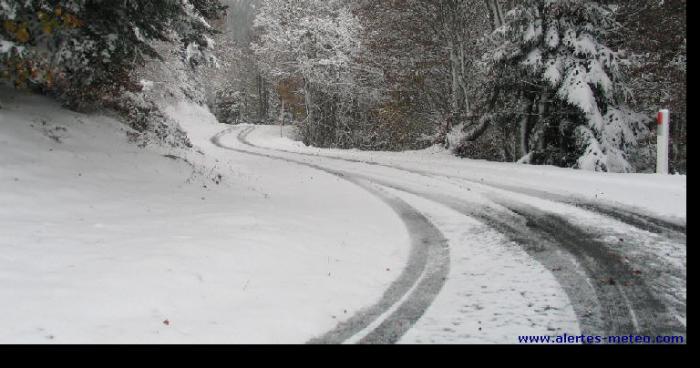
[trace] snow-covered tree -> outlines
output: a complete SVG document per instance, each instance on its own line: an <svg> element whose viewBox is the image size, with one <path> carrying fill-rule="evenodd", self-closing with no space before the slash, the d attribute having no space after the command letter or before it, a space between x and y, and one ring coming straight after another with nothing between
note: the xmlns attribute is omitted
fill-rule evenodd
<svg viewBox="0 0 700 368"><path fill-rule="evenodd" d="M229 123L246 122L256 122L263 123L269 121L270 84L261 73L250 46L254 36L253 25L261 0L222 0L228 9L226 17L212 23L221 33L212 36L216 43L215 53L219 64L219 68L207 68L205 72L207 81L208 99L208 104L213 112L221 122Z"/></svg>
<svg viewBox="0 0 700 368"><path fill-rule="evenodd" d="M262 4L255 22L258 37L252 47L258 60L260 68L269 80L275 85L282 112L286 109L299 119L302 136L307 143L346 147L352 145L354 124L359 121L351 116L357 112L364 94L362 88L363 68L357 61L360 45L361 26L356 16L352 14L346 0L267 0Z"/></svg>
<svg viewBox="0 0 700 368"><path fill-rule="evenodd" d="M212 47L209 36L213 31L206 20L218 16L224 9L218 0L163 0L145 1L129 0L119 1L97 0L39 0L13 1L1 0L0 5L0 74L18 85L27 85L60 95L73 105L83 103L99 97L108 89L132 88L134 83L129 74L134 67L143 63L146 59L160 57L152 45L153 41L181 42L183 57L193 65L211 59L207 50Z"/></svg>
<svg viewBox="0 0 700 368"><path fill-rule="evenodd" d="M387 124L397 130L419 130L424 134L431 134L434 138L426 142L441 141L449 144L450 139L444 135L454 128L458 130L471 128L475 99L479 96L478 68L477 63L481 54L478 40L489 31L487 9L483 0L400 0L396 1L364 1L360 7L361 19L369 31L365 34L369 48L365 53L367 58L380 66L386 76L387 82L385 89L389 99L382 109L386 114L381 115L396 122Z"/></svg>
<svg viewBox="0 0 700 368"><path fill-rule="evenodd" d="M627 61L624 51L611 49L604 44L606 34L615 27L613 8L598 1L584 0L526 0L520 2L505 14L504 24L495 31L494 37L498 46L488 54L489 60L500 77L496 86L501 92L501 107L507 111L499 115L498 124L512 124L515 120L519 126L519 143L521 161L572 166L588 170L619 172L634 171L628 161L628 152L648 130L644 123L647 118L630 110L625 104L627 91L621 68Z"/></svg>
<svg viewBox="0 0 700 368"><path fill-rule="evenodd" d="M358 20L352 15L347 7L343 6L343 1L302 0L298 1L278 0L268 0L263 5L255 22L261 33L259 38L255 44L254 49L267 73L276 78L285 78L296 75L301 75L310 83L329 84L343 79L345 73L349 72L354 57L358 51L360 27Z"/></svg>

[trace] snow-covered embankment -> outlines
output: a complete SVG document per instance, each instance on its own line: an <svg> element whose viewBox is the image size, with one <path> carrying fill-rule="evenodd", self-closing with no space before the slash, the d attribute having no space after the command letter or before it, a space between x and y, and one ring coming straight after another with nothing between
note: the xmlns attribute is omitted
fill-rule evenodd
<svg viewBox="0 0 700 368"><path fill-rule="evenodd" d="M127 142L126 127L110 117L69 112L48 99L2 90L0 96L0 343L145 343L156 342L201 343L302 342L334 326L337 320L376 300L401 269L406 257L407 234L402 223L389 208L359 188L337 178L310 169L220 152L207 142L211 135L223 129L204 108L183 103L169 111L189 132L198 152L152 147L143 150Z"/></svg>

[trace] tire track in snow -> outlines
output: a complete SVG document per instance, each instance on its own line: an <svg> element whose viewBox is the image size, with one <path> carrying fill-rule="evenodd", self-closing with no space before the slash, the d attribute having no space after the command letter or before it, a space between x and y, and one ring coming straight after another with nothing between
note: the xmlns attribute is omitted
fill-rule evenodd
<svg viewBox="0 0 700 368"><path fill-rule="evenodd" d="M560 281L568 291L581 322L583 333L591 335L627 335L632 333L640 335L685 335L686 327L678 322L674 316L635 270L619 255L613 252L613 247L601 241L596 240L594 235L572 224L561 216L519 203L499 201L501 205L509 209L515 217L507 221L503 215L495 216L487 214L478 215L487 223L525 244L525 249L532 257L549 266ZM561 250L572 259L568 260L557 254L557 250ZM578 270L579 275L573 275L567 269ZM598 305L593 305L592 301L596 301Z"/></svg>
<svg viewBox="0 0 700 368"><path fill-rule="evenodd" d="M634 270L611 253L610 244L592 240L594 236L577 227L554 213L542 211L522 203L495 201L510 212L494 211L479 205L468 204L458 198L413 190L369 176L355 175L369 181L418 196L444 205L466 215L480 220L498 230L523 246L527 253L553 272L571 300L583 332L587 334L603 335L639 333L654 334L685 334L685 326L678 322L640 277L635 277ZM664 220L622 209L584 202L541 192L458 178L476 184L490 186L503 190L572 205L610 217L637 228L679 239L685 239L685 227ZM439 178L456 179L447 176L358 160L272 149L258 146L244 139L254 128L249 128L239 134L238 139L243 144L259 149L385 167L435 179Z"/></svg>
<svg viewBox="0 0 700 368"><path fill-rule="evenodd" d="M595 236L579 228L560 216L525 204L490 198L509 212L468 203L452 196L417 191L384 183L384 185L442 204L466 216L477 219L495 229L522 246L527 253L551 271L569 297L580 324L582 333L589 335L628 335L632 333L643 335L685 335L686 327L678 321L631 266L611 250L615 249L605 242L594 240Z"/></svg>
<svg viewBox="0 0 700 368"><path fill-rule="evenodd" d="M389 168L427 177L434 179L456 180L516 193L575 206L606 216L643 230L659 234L665 234L671 237L685 241L686 225L674 222L637 211L619 206L613 206L602 203L594 202L581 198L555 194L530 188L526 189L485 180L478 180L455 176L451 176L423 170L409 168L399 165L385 164L373 161L367 161L342 157L293 151L276 148L272 149L256 145L243 138L242 143L256 148L300 155L304 156L356 163ZM251 133L254 128L243 135Z"/></svg>
<svg viewBox="0 0 700 368"><path fill-rule="evenodd" d="M310 167L341 178L359 186L380 199L392 208L405 224L410 236L411 244L408 262L397 279L391 283L378 302L352 316L321 336L312 339L307 343L318 344L339 344L355 337L389 311L390 314L363 336L359 336L359 343L373 343L388 344L397 342L425 312L442 288L449 272L449 250L447 241L440 231L422 214L402 200L384 191L379 187L347 173L331 170L320 166L276 156L242 150L227 146L221 143L220 138L237 130L233 128L224 131L212 137L211 142L221 148L233 151ZM239 138L243 143L241 136L250 132L254 128L249 128L239 132Z"/></svg>

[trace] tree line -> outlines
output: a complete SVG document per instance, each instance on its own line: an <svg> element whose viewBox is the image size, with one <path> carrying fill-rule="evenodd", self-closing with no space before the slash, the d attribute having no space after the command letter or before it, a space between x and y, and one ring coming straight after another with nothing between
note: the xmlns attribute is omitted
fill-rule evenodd
<svg viewBox="0 0 700 368"><path fill-rule="evenodd" d="M671 170L686 172L686 1L532 0L161 0L146 1L52 0L0 1L0 80L57 97L76 110L97 104L123 111L140 130L156 130L163 118L155 104L138 97L152 64L160 62L161 76L178 75L165 81L188 97L207 104L223 123L294 123L299 139L310 146L375 150L421 149L438 143L464 157L615 172L652 172L655 158L655 112L660 108L672 109Z"/></svg>
<svg viewBox="0 0 700 368"><path fill-rule="evenodd" d="M460 156L501 161L552 165L610 172L641 172L653 170L655 146L655 113L660 107L673 109L672 165L675 172L685 172L686 110L686 2L681 0L624 2L583 0L399 0L381 1L361 0L258 0L247 50L256 75L267 87L266 107L240 119L248 121L273 122L285 118L297 124L300 137L307 144L324 147L394 150L422 148L439 142Z"/></svg>

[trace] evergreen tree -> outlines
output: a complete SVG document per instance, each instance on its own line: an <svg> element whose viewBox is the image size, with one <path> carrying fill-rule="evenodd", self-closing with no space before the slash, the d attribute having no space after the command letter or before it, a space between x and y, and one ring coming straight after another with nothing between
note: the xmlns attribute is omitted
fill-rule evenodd
<svg viewBox="0 0 700 368"><path fill-rule="evenodd" d="M600 2L587 0L527 0L519 3L506 13L504 25L496 30L494 36L499 41L497 47L489 53L496 82L495 88L500 89L500 108L506 113L498 114L497 123L503 125L519 124L520 160L541 164L553 164L597 171L625 172L634 171L628 161L628 152L647 131L643 116L630 111L625 105L626 89L621 67L628 62L623 51L611 49L604 44L605 35L616 26L613 10Z"/></svg>
<svg viewBox="0 0 700 368"><path fill-rule="evenodd" d="M206 21L220 15L225 8L216 0L156 0L150 1L128 0L120 1L98 0L40 0L16 1L0 0L0 73L4 79L8 79L18 86L25 85L58 95L75 107L120 90L136 88L129 73L148 58L160 57L151 44L156 40L181 42L184 58L193 65L212 60L207 50L212 46L208 35L215 31Z"/></svg>

